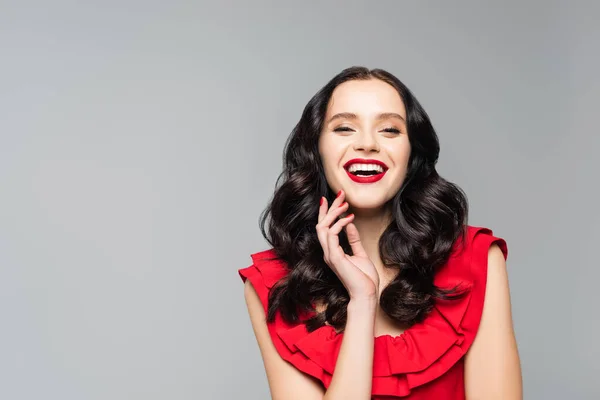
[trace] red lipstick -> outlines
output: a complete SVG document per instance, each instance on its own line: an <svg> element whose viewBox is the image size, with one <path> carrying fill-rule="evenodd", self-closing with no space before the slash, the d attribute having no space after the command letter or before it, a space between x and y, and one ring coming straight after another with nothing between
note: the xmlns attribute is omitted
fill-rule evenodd
<svg viewBox="0 0 600 400"><path fill-rule="evenodd" d="M378 181L382 179L388 169L387 165L380 160L370 159L355 158L350 160L344 164L344 168L349 177L355 182L360 183L373 183ZM349 172L349 167L353 164L375 164L381 166L383 170L383 172L372 175L364 176L360 176Z"/></svg>

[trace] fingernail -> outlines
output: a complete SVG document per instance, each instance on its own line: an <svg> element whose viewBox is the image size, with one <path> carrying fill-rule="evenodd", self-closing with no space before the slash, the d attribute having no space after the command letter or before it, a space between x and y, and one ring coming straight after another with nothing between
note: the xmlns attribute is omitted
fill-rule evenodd
<svg viewBox="0 0 600 400"><path fill-rule="evenodd" d="M337 193L336 198L340 196L342 192L342 190L341 190Z"/></svg>
<svg viewBox="0 0 600 400"><path fill-rule="evenodd" d="M345 218L349 218L354 216L354 214L352 213L350 214Z"/></svg>
<svg viewBox="0 0 600 400"><path fill-rule="evenodd" d="M341 207L345 206L347 203L345 200L340 206Z"/></svg>
<svg viewBox="0 0 600 400"><path fill-rule="evenodd" d="M320 199L320 205L322 206L324 202L324 198L322 196Z"/></svg>

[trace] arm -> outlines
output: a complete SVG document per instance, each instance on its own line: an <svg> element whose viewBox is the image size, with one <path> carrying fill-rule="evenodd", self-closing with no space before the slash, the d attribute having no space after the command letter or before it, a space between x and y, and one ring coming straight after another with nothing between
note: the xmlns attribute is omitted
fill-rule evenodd
<svg viewBox="0 0 600 400"><path fill-rule="evenodd" d="M344 399L351 400L371 400L374 344L374 326L377 303L376 296L371 298L353 299L349 302L347 309L347 321L334 372L331 383L323 399L330 400Z"/></svg>
<svg viewBox="0 0 600 400"><path fill-rule="evenodd" d="M487 280L483 310L480 325L475 339L465 357L465 383L466 399L471 400L501 400L522 400L522 380L519 356L513 327L508 279L505 260L501 250L496 244L491 244L488 253L488 259Z"/></svg>
<svg viewBox="0 0 600 400"><path fill-rule="evenodd" d="M374 334L374 325L376 305L376 300L367 299L363 300L351 300L348 306L348 313L346 327L331 384L326 392L317 380L301 372L280 357L271 340L266 323L264 308L255 290L247 279L244 292L250 318L263 360L271 394L272 400L323 400L350 399L367 400L371 398Z"/></svg>

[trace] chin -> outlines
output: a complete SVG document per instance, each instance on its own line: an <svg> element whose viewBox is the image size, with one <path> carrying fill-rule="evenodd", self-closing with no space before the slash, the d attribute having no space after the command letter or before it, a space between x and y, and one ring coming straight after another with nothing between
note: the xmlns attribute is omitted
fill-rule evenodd
<svg viewBox="0 0 600 400"><path fill-rule="evenodd" d="M378 196L374 198L373 197L364 199L362 198L358 198L348 195L347 200L352 210L361 210L378 209L383 207L386 203L386 199Z"/></svg>

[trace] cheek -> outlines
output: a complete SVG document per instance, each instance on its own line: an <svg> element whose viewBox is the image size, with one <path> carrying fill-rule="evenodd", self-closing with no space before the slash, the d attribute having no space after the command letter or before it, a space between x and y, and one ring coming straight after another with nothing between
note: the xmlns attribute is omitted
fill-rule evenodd
<svg viewBox="0 0 600 400"><path fill-rule="evenodd" d="M393 154L395 154L395 161L398 166L405 168L407 167L411 152L411 147L407 138L406 141L399 145L395 147Z"/></svg>
<svg viewBox="0 0 600 400"><path fill-rule="evenodd" d="M395 171L394 177L395 185L399 188L402 184L406 176L408 169L408 162L410 158L410 147L408 144L405 146L398 146L393 149L390 149L391 153L389 154L394 154L393 161L394 161Z"/></svg>
<svg viewBox="0 0 600 400"><path fill-rule="evenodd" d="M319 152L326 180L333 191L336 192L341 189L340 178L341 180L340 174L346 172L340 167L343 156L343 149L340 149L339 144L333 143L323 139L320 143Z"/></svg>
<svg viewBox="0 0 600 400"><path fill-rule="evenodd" d="M329 141L325 140L321 140L319 148L319 151L323 165L326 170L334 170L338 168L343 152L339 144Z"/></svg>

